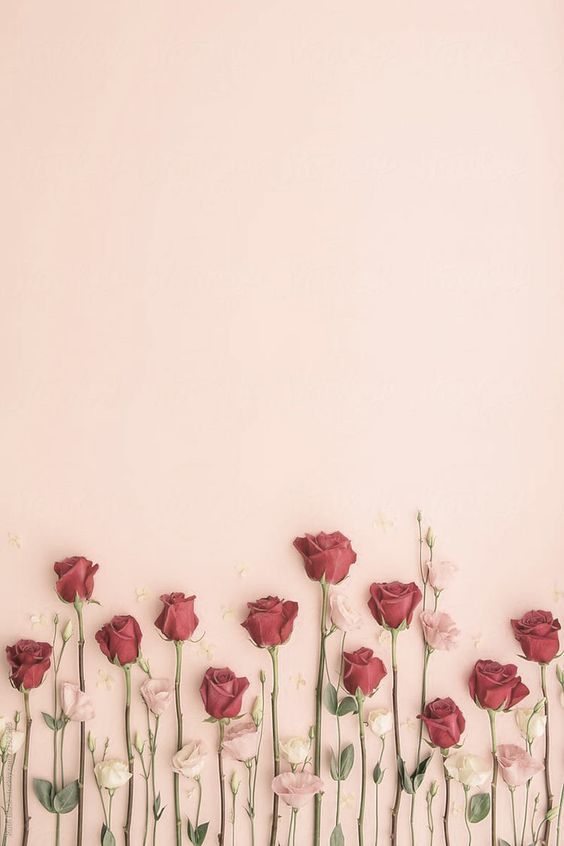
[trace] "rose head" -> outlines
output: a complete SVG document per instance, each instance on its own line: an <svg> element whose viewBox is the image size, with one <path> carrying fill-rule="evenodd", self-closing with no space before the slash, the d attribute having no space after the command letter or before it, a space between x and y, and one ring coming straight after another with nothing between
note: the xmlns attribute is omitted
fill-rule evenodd
<svg viewBox="0 0 564 846"><path fill-rule="evenodd" d="M186 641L191 638L199 622L194 610L195 596L186 597L184 593L176 592L169 594L164 594L160 596L163 606L160 614L154 624L162 633L166 639L173 641Z"/></svg>
<svg viewBox="0 0 564 846"><path fill-rule="evenodd" d="M343 684L345 688L352 696L356 695L358 688L364 696L371 696L376 690L387 671L382 661L376 657L371 649L361 648L353 652L343 652Z"/></svg>
<svg viewBox="0 0 564 846"><path fill-rule="evenodd" d="M349 572L350 567L356 560L357 556L352 548L350 540L344 536L340 531L327 534L322 532L317 535L307 534L303 537L296 537L293 543L302 556L308 577L315 581L320 581L324 576L326 582L330 584L336 584L345 579Z"/></svg>
<svg viewBox="0 0 564 846"><path fill-rule="evenodd" d="M513 788L522 786L531 778L544 769L544 765L540 762L538 762L526 751L522 748L513 744L503 744L498 746L497 753L497 757L502 777L505 782L509 787Z"/></svg>
<svg viewBox="0 0 564 846"><path fill-rule="evenodd" d="M511 623L515 637L519 643L527 660L543 663L548 663L559 653L559 637L558 632L561 627L559 621L553 617L551 612L539 610L531 610L518 620L512 618Z"/></svg>
<svg viewBox="0 0 564 846"><path fill-rule="evenodd" d="M123 666L136 662L139 657L142 634L139 625L134 617L127 615L119 615L114 617L97 632L95 636L101 650L110 662Z"/></svg>
<svg viewBox="0 0 564 846"><path fill-rule="evenodd" d="M238 678L228 667L219 669L210 667L205 674L200 688L200 692L205 710L209 715L217 720L236 717L241 710L243 696L249 685L249 680L245 677Z"/></svg>
<svg viewBox="0 0 564 846"><path fill-rule="evenodd" d="M50 660L52 652L52 648L50 644L27 639L22 639L12 646L6 647L7 660L10 667L10 681L17 690L31 690L39 686L50 666Z"/></svg>
<svg viewBox="0 0 564 846"><path fill-rule="evenodd" d="M461 711L451 698L437 698L425 706L423 714L417 716L425 723L432 745L443 749L447 749L458 744L465 727L465 719Z"/></svg>
<svg viewBox="0 0 564 846"><path fill-rule="evenodd" d="M421 592L415 583L411 582L407 584L396 581L386 583L373 583L370 587L370 598L368 605L373 616L379 624L389 629L396 629L402 626L406 627L410 625L414 611L422 598Z"/></svg>
<svg viewBox="0 0 564 846"><path fill-rule="evenodd" d="M246 629L254 643L259 647L273 647L286 643L292 633L294 621L298 612L298 603L291 601L281 600L277 597L268 596L253 603L248 603L249 613L246 619L241 625Z"/></svg>
<svg viewBox="0 0 564 846"><path fill-rule="evenodd" d="M486 709L507 711L517 704L529 694L529 690L521 681L521 677L516 675L517 667L512 664L503 665L491 660L478 660L475 665L469 680L469 690L471 696L479 707Z"/></svg>
<svg viewBox="0 0 564 846"><path fill-rule="evenodd" d="M55 588L60 599L65 602L72 603L77 599L83 601L90 601L93 591L95 574L99 568L99 564L94 564L83 556L75 556L63 560L54 564L54 569L58 578Z"/></svg>

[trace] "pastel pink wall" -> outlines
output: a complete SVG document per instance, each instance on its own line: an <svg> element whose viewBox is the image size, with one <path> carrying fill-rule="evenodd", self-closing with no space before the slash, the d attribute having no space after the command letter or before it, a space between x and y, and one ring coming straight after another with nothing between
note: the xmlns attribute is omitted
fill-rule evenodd
<svg viewBox="0 0 564 846"><path fill-rule="evenodd" d="M465 693L468 669L479 656L513 660L517 651L507 620L535 606L561 613L564 479L563 292L564 7L555 2L370 2L239 0L235 2L34 2L2 3L0 32L2 293L0 339L3 422L0 486L0 545L3 573L2 644L21 636L49 637L49 628L31 625L30 616L62 611L52 590L51 563L64 555L83 553L101 564L96 593L103 607L88 610L88 682L98 710L92 729L122 755L120 680L92 642L93 631L114 612L134 612L145 630L145 650L158 674L171 674L173 655L152 630L159 593L173 589L196 592L207 647L190 647L185 688L187 734L215 742L195 692L207 663L228 664L254 681L264 660L239 627L246 601L272 591L300 601L299 625L282 658L282 735L305 732L312 721L318 595L289 543L298 532L340 529L351 537L360 557L352 572L349 591L364 602L371 580L416 577L416 509L420 506L438 534L440 554L458 561L461 573L444 602L465 633L458 652L433 656L430 692L455 697L468 717L468 749L487 752L487 720ZM401 638L402 712L405 720L416 714L421 652L417 630ZM168 758L172 745L172 718L163 734L160 785L168 803L162 841L170 843L172 812ZM49 738L38 720L31 774L50 774ZM388 662L388 647L367 615L365 629L351 642L372 646ZM348 844L354 842L357 776L345 786L353 802L342 811ZM217 821L214 765L207 773L204 817ZM97 842L100 819L91 781L87 844ZM0 686L0 712L10 714L20 701L5 679ZM32 799L32 846L45 842L39 805ZM454 790L454 843L462 842L461 792ZM562 745L556 740L553 779L557 791L562 779ZM502 790L501 834L509 839L508 797ZM522 662L523 677L539 697L535 668ZM99 668L116 679L112 692L97 685ZM34 697L37 713L51 702L46 688ZM499 730L506 740L517 737L511 716ZM475 830L475 844L487 843L487 823ZM265 761L262 800L265 811L270 784ZM249 842L241 805L239 844ZM73 842L74 820L65 821L65 844ZM390 689L385 683L374 704L387 704ZM305 842L311 816L304 812L300 828ZM406 726L406 744L412 756L414 731ZM135 589L145 587L151 596L138 603ZM550 673L551 694L557 707L557 684ZM326 716L327 743L334 728Z"/></svg>

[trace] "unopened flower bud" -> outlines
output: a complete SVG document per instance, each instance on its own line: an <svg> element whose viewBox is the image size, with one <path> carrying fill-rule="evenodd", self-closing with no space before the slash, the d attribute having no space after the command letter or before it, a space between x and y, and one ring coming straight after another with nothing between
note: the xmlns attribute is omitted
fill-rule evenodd
<svg viewBox="0 0 564 846"><path fill-rule="evenodd" d="M230 782L230 786L233 796L236 796L239 790L240 784L240 779L236 771L233 771Z"/></svg>
<svg viewBox="0 0 564 846"><path fill-rule="evenodd" d="M62 639L64 643L67 643L71 638L73 634L73 625L72 620L69 619L66 624L62 632Z"/></svg>
<svg viewBox="0 0 564 846"><path fill-rule="evenodd" d="M134 740L134 745L136 750L140 755L143 753L144 747L144 741L141 736L139 732L136 732Z"/></svg>
<svg viewBox="0 0 564 846"><path fill-rule="evenodd" d="M263 705L261 697L257 697L254 702L251 712L251 716L257 728L261 725L263 718Z"/></svg>
<svg viewBox="0 0 564 846"><path fill-rule="evenodd" d="M139 655L138 659L137 660L138 665L143 672L147 675L151 674L150 673L149 663L148 662L143 655Z"/></svg>
<svg viewBox="0 0 564 846"><path fill-rule="evenodd" d="M87 740L87 744L90 752L93 754L96 748L96 738L92 733L90 730L88 733Z"/></svg>
<svg viewBox="0 0 564 846"><path fill-rule="evenodd" d="M438 784L436 780L433 780L430 785L429 790L429 794L433 799L437 794L439 789Z"/></svg>
<svg viewBox="0 0 564 846"><path fill-rule="evenodd" d="M426 542L429 549L432 549L435 544L435 536L433 531L431 527L429 527L426 534L425 539Z"/></svg>
<svg viewBox="0 0 564 846"><path fill-rule="evenodd" d="M266 682L266 673L261 668L259 675L259 679L262 685L263 684Z"/></svg>
<svg viewBox="0 0 564 846"><path fill-rule="evenodd" d="M53 617L53 623L55 627L58 626L59 621L59 617L56 613Z"/></svg>

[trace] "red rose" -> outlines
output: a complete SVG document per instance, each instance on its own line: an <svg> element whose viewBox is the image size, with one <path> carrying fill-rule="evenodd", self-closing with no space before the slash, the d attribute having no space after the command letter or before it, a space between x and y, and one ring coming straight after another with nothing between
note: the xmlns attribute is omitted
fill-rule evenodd
<svg viewBox="0 0 564 846"><path fill-rule="evenodd" d="M229 668L216 669L210 667L205 674L200 688L200 692L205 709L208 714L216 719L232 718L237 716L241 711L243 695L249 686L249 680L245 677L238 678Z"/></svg>
<svg viewBox="0 0 564 846"><path fill-rule="evenodd" d="M327 583L336 584L340 582L348 575L350 567L356 560L357 556L352 548L350 540L339 531L328 534L321 532L316 536L309 534L295 539L293 543L304 559L306 573L311 580L320 581L324 576Z"/></svg>
<svg viewBox="0 0 564 846"><path fill-rule="evenodd" d="M390 629L396 629L403 625L409 626L415 609L421 600L422 596L421 591L413 581L407 584L396 581L388 583L373 583L370 587L371 598L368 603L371 613L379 624Z"/></svg>
<svg viewBox="0 0 564 846"><path fill-rule="evenodd" d="M465 728L465 719L461 711L451 698L436 698L425 707L424 713L418 716L425 724L432 744L443 749L447 749L459 743L461 735Z"/></svg>
<svg viewBox="0 0 564 846"><path fill-rule="evenodd" d="M298 604L293 601L281 600L277 597L269 596L247 604L249 613L245 621L241 624L248 632L254 643L260 647L272 647L286 643L292 633L294 621L298 612Z"/></svg>
<svg viewBox="0 0 564 846"><path fill-rule="evenodd" d="M371 696L376 690L387 671L382 661L376 657L371 649L361 648L353 652L343 652L344 667L343 676L343 684L345 688L351 695L355 696L358 688L366 696Z"/></svg>
<svg viewBox="0 0 564 846"><path fill-rule="evenodd" d="M495 661L487 660L481 660L476 662L469 680L469 690L471 696L480 707L486 709L507 711L519 702L529 694L529 690L521 681L521 677L516 675L517 667L512 664L502 665Z"/></svg>
<svg viewBox="0 0 564 846"><path fill-rule="evenodd" d="M186 597L184 593L177 592L166 595L161 595L160 599L163 603L163 608L154 625L159 629L168 640L175 641L186 641L191 638L199 622L194 610L194 604L195 596Z"/></svg>
<svg viewBox="0 0 564 846"><path fill-rule="evenodd" d="M75 556L63 560L54 564L54 569L58 577L55 588L60 599L68 603L73 603L76 598L83 601L90 600L93 592L94 582L93 576L99 568L99 564L94 564L89 560L80 556Z"/></svg>
<svg viewBox="0 0 564 846"><path fill-rule="evenodd" d="M559 653L559 639L558 632L561 627L559 621L553 617L551 612L539 610L531 610L518 620L512 619L511 623L515 637L519 643L527 660L543 663L548 663Z"/></svg>
<svg viewBox="0 0 564 846"><path fill-rule="evenodd" d="M22 639L12 646L6 647L6 656L11 669L10 674L10 681L17 690L30 690L38 687L41 683L50 666L50 659L52 652L51 644L26 639Z"/></svg>
<svg viewBox="0 0 564 846"><path fill-rule="evenodd" d="M127 615L113 616L112 621L104 625L96 634L95 637L103 653L111 662L122 666L136 662L139 656L142 633L138 623L134 617Z"/></svg>

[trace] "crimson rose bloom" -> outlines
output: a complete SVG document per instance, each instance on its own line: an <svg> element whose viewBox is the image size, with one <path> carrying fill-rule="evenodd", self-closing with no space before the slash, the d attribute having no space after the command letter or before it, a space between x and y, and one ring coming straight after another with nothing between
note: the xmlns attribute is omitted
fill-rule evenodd
<svg viewBox="0 0 564 846"><path fill-rule="evenodd" d="M140 653L140 646L142 638L142 632L135 618L128 615L119 615L114 617L97 632L95 636L101 650L110 662L123 666L137 661Z"/></svg>
<svg viewBox="0 0 564 846"><path fill-rule="evenodd" d="M418 716L426 725L430 740L433 745L442 749L447 749L459 743L461 735L465 728L465 719L461 711L451 698L436 698L426 706L424 712Z"/></svg>
<svg viewBox="0 0 564 846"><path fill-rule="evenodd" d="M516 675L517 667L512 664L502 665L495 661L489 660L478 660L475 665L469 680L469 691L476 704L485 709L508 711L529 694L529 690L521 681L521 677Z"/></svg>
<svg viewBox="0 0 564 846"><path fill-rule="evenodd" d="M6 647L7 660L10 666L10 681L17 690L30 690L38 687L41 683L50 666L50 659L52 652L51 644L26 639L22 639L12 646Z"/></svg>
<svg viewBox="0 0 564 846"><path fill-rule="evenodd" d="M73 603L76 598L83 601L91 600L94 584L94 575L99 568L99 564L94 564L83 556L75 556L63 560L54 564L54 569L58 578L55 588L60 599L68 603Z"/></svg>
<svg viewBox="0 0 564 846"><path fill-rule="evenodd" d="M327 534L322 532L315 536L310 534L295 538L293 544L303 557L307 575L311 580L320 581L324 576L327 583L336 584L342 581L348 575L350 567L356 560L357 556L352 548L350 540L344 536L340 531Z"/></svg>
<svg viewBox="0 0 564 846"><path fill-rule="evenodd" d="M553 618L552 612L538 610L531 610L518 620L512 618L511 623L515 637L519 643L527 660L543 663L548 663L555 657L559 650L559 637L558 632L561 627L559 621Z"/></svg>
<svg viewBox="0 0 564 846"><path fill-rule="evenodd" d="M364 696L371 696L376 690L387 671L382 661L368 648L361 648L353 652L343 652L344 665L343 684L346 690L352 695L356 695L356 692L359 688Z"/></svg>
<svg viewBox="0 0 564 846"><path fill-rule="evenodd" d="M249 686L249 680L245 677L238 678L229 668L218 669L210 667L205 674L200 688L200 692L206 712L217 720L236 717L241 711L243 695Z"/></svg>
<svg viewBox="0 0 564 846"><path fill-rule="evenodd" d="M174 593L161 595L160 598L163 603L163 608L154 625L159 629L168 640L175 641L185 641L190 640L200 620L195 613L194 606L195 596L186 597L184 593L174 592Z"/></svg>
<svg viewBox="0 0 564 846"><path fill-rule="evenodd" d="M370 587L371 598L368 603L371 613L379 624L390 629L398 628L403 624L409 627L415 609L421 600L422 596L421 592L414 582L406 584L396 581L386 583L373 583Z"/></svg>
<svg viewBox="0 0 564 846"><path fill-rule="evenodd" d="M241 624L248 632L254 643L259 647L272 647L286 643L292 633L294 621L298 612L298 604L293 601L281 600L277 597L269 596L247 604L249 613L245 621Z"/></svg>

